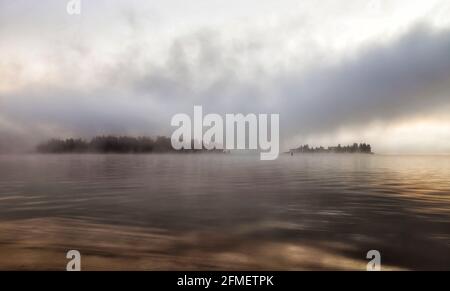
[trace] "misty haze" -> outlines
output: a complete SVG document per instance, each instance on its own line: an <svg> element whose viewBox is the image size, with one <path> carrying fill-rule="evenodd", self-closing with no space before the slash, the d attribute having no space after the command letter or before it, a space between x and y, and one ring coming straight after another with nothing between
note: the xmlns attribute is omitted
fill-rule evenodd
<svg viewBox="0 0 450 291"><path fill-rule="evenodd" d="M66 0L0 0L0 270L66 270L68 250L80 251L82 270L367 270L369 250L381 253L381 270L450 270L450 0L328 0L320 1L272 0L164 0L81 0L82 7L68 6ZM213 127L211 120L190 123L185 132L176 116L192 115L196 108L215 115L218 136L226 136L226 116L274 117L270 130L261 131L262 122L244 123L240 150L230 150L203 135ZM275 160L259 160L263 151Z"/></svg>

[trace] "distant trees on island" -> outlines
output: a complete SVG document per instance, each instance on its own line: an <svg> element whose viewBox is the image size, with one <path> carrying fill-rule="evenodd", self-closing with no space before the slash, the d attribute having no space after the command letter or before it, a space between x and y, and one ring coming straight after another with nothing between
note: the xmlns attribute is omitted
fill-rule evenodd
<svg viewBox="0 0 450 291"><path fill-rule="evenodd" d="M308 145L303 145L295 149L292 149L288 152L292 154L295 153L365 153L370 154L372 153L372 149L370 144L362 143L359 144L355 143L353 145L341 146L341 145L325 148L323 146L317 147L311 147Z"/></svg>
<svg viewBox="0 0 450 291"><path fill-rule="evenodd" d="M179 152L181 151L175 151L172 147L170 138L161 136L155 139L148 137L105 136L96 136L89 141L82 139L75 139L71 138L67 139L52 139L37 146L36 150L41 153L148 153ZM197 152L202 151L206 152L206 150L182 150L181 152ZM209 152L224 152L221 150L210 150Z"/></svg>
<svg viewBox="0 0 450 291"><path fill-rule="evenodd" d="M42 153L153 153L176 152L185 152L189 153L196 152L208 152L212 153L216 152L221 153L226 151L217 149L209 150L184 150L178 151L173 149L170 137L160 136L154 139L149 137L106 136L97 136L90 140L69 138L67 139L52 139L44 143L40 144L36 147L37 152ZM371 145L365 143L342 146L340 145L326 148L322 147L311 147L308 145L303 145L288 152L292 154L299 153L372 153ZM194 144L192 140L192 149Z"/></svg>

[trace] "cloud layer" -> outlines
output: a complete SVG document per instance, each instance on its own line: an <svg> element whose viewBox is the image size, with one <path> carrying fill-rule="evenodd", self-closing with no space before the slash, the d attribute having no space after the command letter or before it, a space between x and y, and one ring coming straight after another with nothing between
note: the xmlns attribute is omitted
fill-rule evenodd
<svg viewBox="0 0 450 291"><path fill-rule="evenodd" d="M282 141L285 148L316 137L331 142L346 142L335 133L346 131L351 141L366 137L371 142L394 151L408 143L411 151L416 149L410 145L419 142L397 136L398 142L383 141L383 136L375 136L369 132L374 127L391 127L409 120L412 124L425 118L444 125L450 124L450 117L445 113L450 107L450 29L432 24L425 18L417 19L395 29L368 28L369 37L351 37L346 19L355 19L355 15L347 15L340 9L338 26L342 24L342 37L334 35L331 24L325 22L326 29L316 23L317 14L304 12L301 20L296 14L283 18L265 11L236 20L227 16L218 24L205 26L201 19L209 19L204 15L191 21L191 25L178 25L176 30L171 30L164 17L154 11L150 11L158 28L151 26L148 19L134 9L123 9L118 13L111 13L119 24L114 35L100 23L89 18L77 29L72 26L56 31L42 23L43 41L18 38L11 31L27 31L34 18L21 22L2 15L10 30L0 29L0 34L10 41L0 46L0 54L9 57L0 62L0 132L4 138L0 144L11 144L11 140L33 143L52 136L89 136L99 134L171 134L170 119L173 114L181 112L191 113L194 105L203 105L206 112L223 113L280 113ZM450 151L450 144L439 144L439 151ZM68 19L59 15L58 20L66 24ZM20 12L21 5L12 7ZM377 20L368 24L382 24ZM1 0L0 5L9 5ZM136 2L132 8L140 7Z"/></svg>

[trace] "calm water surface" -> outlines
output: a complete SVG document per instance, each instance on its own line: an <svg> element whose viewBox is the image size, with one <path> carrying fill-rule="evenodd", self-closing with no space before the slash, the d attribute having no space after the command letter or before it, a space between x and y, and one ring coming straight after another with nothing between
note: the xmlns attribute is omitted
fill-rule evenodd
<svg viewBox="0 0 450 291"><path fill-rule="evenodd" d="M141 270L269 269L291 270L306 269L352 269L365 270L367 250L380 250L384 269L450 269L450 156L320 155L281 156L276 162L262 162L253 155L6 155L0 156L0 269L65 269L67 250L78 249L82 254L83 269L102 270L124 269Z"/></svg>

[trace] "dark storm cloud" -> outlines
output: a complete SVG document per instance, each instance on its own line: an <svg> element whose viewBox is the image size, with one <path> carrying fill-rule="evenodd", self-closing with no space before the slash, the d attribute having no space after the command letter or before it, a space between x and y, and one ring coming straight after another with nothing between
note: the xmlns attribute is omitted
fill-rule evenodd
<svg viewBox="0 0 450 291"><path fill-rule="evenodd" d="M322 64L306 73L301 73L294 64L282 71L271 72L260 68L257 64L253 64L253 76L244 80L240 80L239 73L248 68L240 62L239 52L227 50L213 34L196 35L186 41L177 40L170 51L166 66L151 71L135 81L135 86L144 92L149 92L162 98L160 102L173 102L176 109L190 112L190 106L197 104L205 105L209 111L220 112L280 112L284 133L288 135L332 132L338 128L348 126L363 127L374 121L388 122L407 117L411 117L450 105L450 31L435 31L424 25L419 25L395 41L388 44L375 46L361 51L349 58L341 60L338 64L330 65ZM186 54L186 43L196 45L198 54L194 62L190 62ZM194 88L199 80L201 85L199 89ZM214 76L209 82L210 74Z"/></svg>
<svg viewBox="0 0 450 291"><path fill-rule="evenodd" d="M303 79L296 78L294 73L281 78L280 84L283 100L280 104L280 111L284 112L286 126L291 127L291 132L308 133L327 132L343 126L366 126L372 121L380 121L387 122L405 117L412 117L450 104L450 31L434 31L424 26L418 26L398 40L391 44L369 49L335 66L319 68Z"/></svg>

